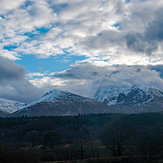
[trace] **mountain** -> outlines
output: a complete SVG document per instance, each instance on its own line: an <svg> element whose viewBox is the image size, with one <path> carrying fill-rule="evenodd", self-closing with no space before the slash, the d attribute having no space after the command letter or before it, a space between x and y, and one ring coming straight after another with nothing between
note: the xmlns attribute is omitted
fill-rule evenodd
<svg viewBox="0 0 163 163"><path fill-rule="evenodd" d="M163 111L163 90L160 89L156 87L144 84L134 84L133 86L125 85L111 85L100 87L99 87L94 95L93 99L104 103L111 107L115 108L115 112L128 113L150 112L156 112Z"/></svg>
<svg viewBox="0 0 163 163"><path fill-rule="evenodd" d="M6 116L16 111L17 111L26 106L26 105L27 104L23 103L17 101L9 100L2 98L0 98L0 117Z"/></svg>
<svg viewBox="0 0 163 163"><path fill-rule="evenodd" d="M54 89L54 90L49 92L44 95L39 99L26 106L26 107L20 110L13 113L12 116L21 116L25 115L30 116L44 116L63 115L75 115L79 114L98 113L106 113L113 112L113 109L105 104L95 100L84 97L71 93Z"/></svg>

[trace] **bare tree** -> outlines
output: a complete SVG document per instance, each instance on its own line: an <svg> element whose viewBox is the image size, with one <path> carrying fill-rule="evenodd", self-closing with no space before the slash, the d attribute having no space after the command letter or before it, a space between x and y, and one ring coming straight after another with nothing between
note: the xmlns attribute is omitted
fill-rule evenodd
<svg viewBox="0 0 163 163"><path fill-rule="evenodd" d="M104 129L100 136L101 139L104 145L106 145L110 150L114 156L120 156L124 154L124 150L128 147L129 142L134 135L134 129L132 125L129 122L125 121L118 120L108 124Z"/></svg>

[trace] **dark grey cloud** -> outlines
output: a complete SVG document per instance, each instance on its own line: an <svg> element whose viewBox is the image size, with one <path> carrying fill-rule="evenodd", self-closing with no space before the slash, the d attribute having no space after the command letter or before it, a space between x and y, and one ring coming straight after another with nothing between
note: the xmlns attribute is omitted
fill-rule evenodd
<svg viewBox="0 0 163 163"><path fill-rule="evenodd" d="M134 54L145 55L153 55L151 54L157 55L157 57L161 57L157 54L154 54L160 47L160 44L162 44L163 38L163 18L162 20L163 14L163 7L158 5L161 2L153 3L155 2L150 0L148 1L132 1L130 6L128 9L124 10L124 3L121 2L123 1L115 1L114 4L114 10L117 16L121 17L121 19L117 20L117 22L120 26L119 30L116 30L112 28L104 29L99 32L99 34L95 35L89 35L84 39L81 41L79 41L81 45L84 45L85 49L90 50L90 52L96 51L98 49L100 54L100 52L104 52L104 56L107 52L108 54L110 53L110 49L114 48L114 53L116 53L116 49L120 49L120 53L121 53L132 56L134 51ZM126 51L126 53L123 53L123 50Z"/></svg>
<svg viewBox="0 0 163 163"><path fill-rule="evenodd" d="M157 50L158 50L158 46L163 40L163 18L162 20L163 14L163 8L161 8L154 14L156 15L154 20L150 22L146 25L145 31L140 33L136 32L131 32L127 33L125 37L128 48L136 52L142 52L148 54L146 55L150 55Z"/></svg>
<svg viewBox="0 0 163 163"><path fill-rule="evenodd" d="M156 20L155 18L152 22L151 21L147 27L146 32L146 37L151 40L155 40L162 41L163 39L163 29L162 31L163 25L163 18L162 20L163 16L163 7L159 9L156 13L157 17L156 15Z"/></svg>
<svg viewBox="0 0 163 163"><path fill-rule="evenodd" d="M25 67L21 66L20 66L16 64L12 61L6 58L4 58L0 56L0 83L6 82L9 81L20 80L24 78L25 77L26 69Z"/></svg>
<svg viewBox="0 0 163 163"><path fill-rule="evenodd" d="M33 101L39 98L45 93L44 91L39 89L35 87L28 81L24 79L24 80L17 81L11 82L6 85L5 86L4 84L2 88L0 88L0 97L2 98L11 99L9 100L14 100L26 103L34 102Z"/></svg>
<svg viewBox="0 0 163 163"><path fill-rule="evenodd" d="M94 65L90 63L89 63L82 65L78 65L71 68L63 72L59 73L53 76L56 77L66 79L85 79L92 80L98 77L102 77L102 76L106 77L110 77L113 74L117 72L117 70L113 71L109 71L108 68L109 67L101 67ZM106 72L107 70L107 74Z"/></svg>
<svg viewBox="0 0 163 163"><path fill-rule="evenodd" d="M0 57L0 97L3 98L20 101L23 102L27 103L31 102L36 99L40 97L40 94L42 94L45 92L42 90L37 88L30 83L25 77L26 72L26 68L22 66L18 65L12 61L6 58Z"/></svg>
<svg viewBox="0 0 163 163"><path fill-rule="evenodd" d="M145 22L145 18L149 17L148 16L146 12L146 11L142 11L138 14L133 12L130 17L130 18L136 21L139 17L139 19L136 24L140 24L142 23L144 27L144 31L139 27L135 25L135 29L128 29L126 25L123 24L127 23L129 27L129 22L126 22L125 19L120 21L121 29L120 31L110 30L112 29L104 30L99 34L101 35L87 37L83 42L80 42L83 44L88 46L88 48L93 49L104 49L104 52L107 48L117 46L122 47L126 44L128 48L129 49L134 52L143 53L147 54L145 55L150 55L154 52L158 50L159 43L162 43L163 39L163 18L162 20L163 14L163 8L159 8L156 12L155 13L154 11L152 16L155 18L151 21ZM139 29L141 30L136 30L137 27ZM152 11L147 11L149 12L151 12Z"/></svg>
<svg viewBox="0 0 163 163"><path fill-rule="evenodd" d="M83 42L80 43L84 44L87 48L94 49L103 49L104 51L111 47L117 46L118 45L122 46L124 43L124 38L123 38L124 36L120 33L116 31L112 30L105 30L101 32L100 35L87 37Z"/></svg>

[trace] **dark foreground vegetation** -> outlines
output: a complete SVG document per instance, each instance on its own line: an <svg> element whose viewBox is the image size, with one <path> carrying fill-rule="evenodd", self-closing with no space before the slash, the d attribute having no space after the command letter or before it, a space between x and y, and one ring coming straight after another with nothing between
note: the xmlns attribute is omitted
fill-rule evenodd
<svg viewBox="0 0 163 163"><path fill-rule="evenodd" d="M121 114L95 114L72 116L36 117L0 118L0 163L32 163L53 161L76 162L86 162L91 163L95 162L108 163L106 162L115 163L146 163L163 162L163 113L143 113L141 114L133 114L129 115Z"/></svg>

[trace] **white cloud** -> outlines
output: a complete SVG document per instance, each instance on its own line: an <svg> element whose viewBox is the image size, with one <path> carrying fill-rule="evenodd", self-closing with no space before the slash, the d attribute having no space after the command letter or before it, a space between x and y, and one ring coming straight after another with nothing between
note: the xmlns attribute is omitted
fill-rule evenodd
<svg viewBox="0 0 163 163"><path fill-rule="evenodd" d="M19 55L17 55L17 53L12 51L6 50L0 50L0 56L5 57L3 58L7 58L13 60L19 60L20 58L19 59Z"/></svg>
<svg viewBox="0 0 163 163"><path fill-rule="evenodd" d="M160 55L163 49L159 49L159 45L162 44L162 37L159 42L155 39L154 35L157 37L160 33L159 24L161 15L163 14L162 10L163 4L161 0L156 1L152 0L145 1L133 0L126 4L124 0L94 0L92 4L92 0L80 0L76 1L72 0L68 1L64 0L60 1L50 1L43 0L37 1L35 0L31 1L30 5L21 7L26 1L21 0L13 2L12 7L8 6L9 9L5 9L4 15L0 20L0 29L1 27L0 37L2 41L1 47L16 44L17 48L9 51L19 54L21 53L26 54L32 54L42 58L45 58L56 55L69 53L73 55L84 55L92 61L105 59L116 61L120 64L125 63L121 61L122 55L126 55L125 59L128 64L131 59L138 55L147 58L147 60L143 62L140 56L135 63L148 64L148 60L153 59L157 56L161 60L163 55ZM158 26L157 31L152 35L150 33L151 28L154 29L152 22L155 21ZM47 28L49 31L45 34L39 33L36 28ZM23 36L26 33L34 34L34 37ZM2 6L6 6L6 1L1 1ZM116 22L120 24L120 27L115 27ZM152 38L153 42L149 41L152 36ZM148 55L150 50L151 56ZM11 10L11 13L7 12ZM15 59L17 58L15 53ZM160 65L160 62L156 63ZM135 38L136 44L134 41Z"/></svg>
<svg viewBox="0 0 163 163"><path fill-rule="evenodd" d="M136 83L140 83L149 84L153 85L157 87L163 88L163 80L160 75L160 73L163 73L161 67L157 67L135 66L128 66L124 65L118 66L107 66L109 65L102 66L102 64L97 65L97 63L93 63L95 64L90 64L76 65L67 70L63 71L58 74L50 74L54 76L49 77L37 78L30 80L30 82L34 85L39 88L43 88L47 90L54 89L54 88L74 93L88 97L93 96L93 95L99 86L108 85L125 84L132 85Z"/></svg>
<svg viewBox="0 0 163 163"><path fill-rule="evenodd" d="M26 0L13 0L15 1L11 0L1 0L0 3L0 14L5 14L9 11L16 9L22 5L23 5Z"/></svg>
<svg viewBox="0 0 163 163"><path fill-rule="evenodd" d="M25 76L30 79L32 79L34 77L43 77L44 75L44 74L37 72L30 73L32 72L29 73Z"/></svg>

